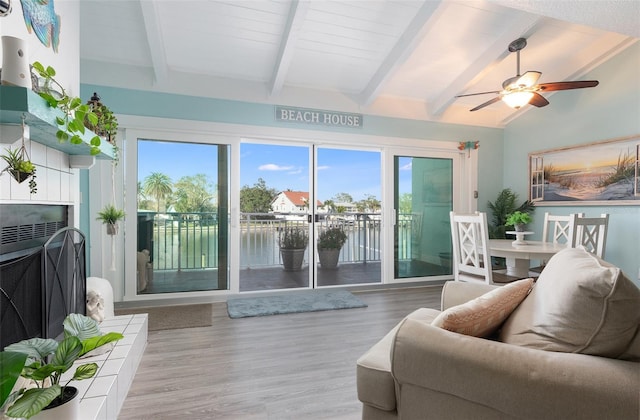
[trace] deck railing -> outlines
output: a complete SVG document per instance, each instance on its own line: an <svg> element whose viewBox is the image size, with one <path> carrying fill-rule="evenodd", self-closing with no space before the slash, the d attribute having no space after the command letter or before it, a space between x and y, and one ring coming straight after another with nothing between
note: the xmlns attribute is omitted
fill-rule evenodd
<svg viewBox="0 0 640 420"><path fill-rule="evenodd" d="M218 268L218 239L219 231L217 213L184 213L174 212L160 213L140 212L139 217L139 245L141 232L141 220L146 220L144 227L149 244L138 248L152 248L152 261L154 270L178 270ZM279 232L286 227L298 226L307 230L309 226L306 214L286 214L242 213L240 220L240 268L274 267L281 264L278 242ZM341 213L322 215L317 223L317 231L331 227L339 226L343 228L348 237L340 256L340 262L361 263L381 260L381 215L377 213ZM411 258L412 215L404 215L399 219L398 230L398 250L400 259Z"/></svg>

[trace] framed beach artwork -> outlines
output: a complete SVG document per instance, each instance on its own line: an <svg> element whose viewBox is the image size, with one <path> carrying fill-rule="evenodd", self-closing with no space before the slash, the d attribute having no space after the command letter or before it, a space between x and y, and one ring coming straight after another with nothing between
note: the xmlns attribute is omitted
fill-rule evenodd
<svg viewBox="0 0 640 420"><path fill-rule="evenodd" d="M529 153L529 199L538 205L640 205L640 134L628 137L575 146L559 148Z"/></svg>

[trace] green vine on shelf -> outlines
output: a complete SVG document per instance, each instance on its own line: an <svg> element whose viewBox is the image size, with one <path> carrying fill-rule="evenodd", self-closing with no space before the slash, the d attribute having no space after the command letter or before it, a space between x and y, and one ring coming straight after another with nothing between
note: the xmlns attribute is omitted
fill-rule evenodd
<svg viewBox="0 0 640 420"><path fill-rule="evenodd" d="M98 124L98 117L91 109L89 105L84 104L80 98L68 96L64 89L54 78L56 71L50 66L44 67L41 63L36 61L32 66L33 68L43 80L43 85L38 87L36 93L46 101L50 107L60 109L64 115L63 117L56 117L56 123L59 127L56 136L58 141L62 143L68 141L72 144L83 144L81 135L85 134L85 119L89 121L92 125ZM91 155L96 155L100 153L101 138L96 135L90 139Z"/></svg>

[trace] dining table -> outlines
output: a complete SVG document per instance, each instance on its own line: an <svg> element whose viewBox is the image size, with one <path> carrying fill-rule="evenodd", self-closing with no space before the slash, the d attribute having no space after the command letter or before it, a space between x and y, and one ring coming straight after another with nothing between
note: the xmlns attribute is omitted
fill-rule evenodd
<svg viewBox="0 0 640 420"><path fill-rule="evenodd" d="M489 239L489 248L492 257L501 257L506 258L507 274L511 276L517 276L523 278L529 277L530 260L547 260L560 251L569 246L565 243L558 243L528 240L518 243L511 239Z"/></svg>

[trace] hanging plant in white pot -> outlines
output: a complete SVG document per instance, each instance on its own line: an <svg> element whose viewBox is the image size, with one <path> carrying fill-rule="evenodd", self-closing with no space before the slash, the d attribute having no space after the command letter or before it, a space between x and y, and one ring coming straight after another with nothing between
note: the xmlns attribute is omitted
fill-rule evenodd
<svg viewBox="0 0 640 420"><path fill-rule="evenodd" d="M118 209L113 205L106 205L98 214L97 220L103 221L101 222L107 226L107 235L114 235L118 233L118 226L117 222L123 219L125 215L124 210Z"/></svg>

